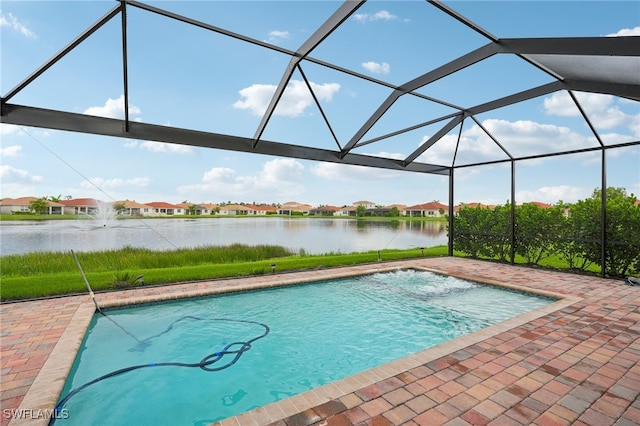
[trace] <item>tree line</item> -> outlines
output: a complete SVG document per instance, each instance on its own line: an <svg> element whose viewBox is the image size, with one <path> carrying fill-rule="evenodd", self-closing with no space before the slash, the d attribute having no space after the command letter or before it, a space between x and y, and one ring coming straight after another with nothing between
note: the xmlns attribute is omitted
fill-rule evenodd
<svg viewBox="0 0 640 426"><path fill-rule="evenodd" d="M472 207L461 208L453 221L453 248L471 257L496 259L502 261L513 261L512 256L521 256L527 264L538 264L545 259L555 257L572 269L583 271L596 264L610 276L622 276L640 272L640 207L634 194L627 195L625 188L608 187L606 191L605 226L603 230L602 200L601 189L595 189L590 198L571 204L560 202L550 208L541 208L529 202L514 208L512 222L512 208L509 202L494 208ZM607 245L602 249L603 238Z"/></svg>

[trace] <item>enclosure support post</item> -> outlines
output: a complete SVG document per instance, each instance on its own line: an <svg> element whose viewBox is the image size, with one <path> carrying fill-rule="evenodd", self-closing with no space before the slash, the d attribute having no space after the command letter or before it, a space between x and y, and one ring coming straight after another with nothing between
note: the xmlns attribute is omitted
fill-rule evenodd
<svg viewBox="0 0 640 426"><path fill-rule="evenodd" d="M129 132L129 93L128 88L129 84L128 79L128 58L127 47L128 43L127 36L127 17L126 2L121 0L121 27L122 35L123 77L123 87L124 109L124 131L125 133Z"/></svg>
<svg viewBox="0 0 640 426"><path fill-rule="evenodd" d="M511 192L510 197L511 201L510 218L510 223L511 227L510 232L510 263L513 264L515 263L515 246L516 242L515 233L515 206L516 202L515 197L515 162L512 158L511 163Z"/></svg>
<svg viewBox="0 0 640 426"><path fill-rule="evenodd" d="M601 150L602 155L601 164L601 276L606 278L606 264L607 242L606 228L607 220L606 209L607 203L606 188L607 190L606 175L606 148Z"/></svg>
<svg viewBox="0 0 640 426"><path fill-rule="evenodd" d="M448 222L449 226L448 237L448 256L453 256L454 227L454 169L452 166L449 171L449 215Z"/></svg>

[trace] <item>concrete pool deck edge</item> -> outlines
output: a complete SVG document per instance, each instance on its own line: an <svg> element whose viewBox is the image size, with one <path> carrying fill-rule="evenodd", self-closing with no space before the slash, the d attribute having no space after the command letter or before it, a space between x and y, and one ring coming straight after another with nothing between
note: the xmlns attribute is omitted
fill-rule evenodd
<svg viewBox="0 0 640 426"><path fill-rule="evenodd" d="M480 342L501 332L506 331L578 302L581 298L545 291L535 290L525 287L503 283L492 280L479 280L475 278L449 274L435 269L415 266L407 269L412 269L452 276L484 284L551 298L557 300L550 304L522 314L499 323L407 356L364 371L355 375L328 384L223 420L215 423L216 426L258 426L270 424L331 401L425 364L475 343ZM381 269L376 272L388 272L400 269L395 267L390 269Z"/></svg>
<svg viewBox="0 0 640 426"><path fill-rule="evenodd" d="M565 393L573 392L566 384L573 384L578 398L586 399L584 386L602 391L601 399L586 403L579 408L569 394L547 407L535 406L533 418L556 421L535 424L575 424L576 419L588 418L617 419L621 425L640 423L640 366L640 321L638 289L629 288L617 281L475 260L445 257L393 262L324 270L187 284L100 294L96 295L101 307L112 307L301 283L401 269L419 269L560 299L549 305L479 331L350 377L222 421L220 425L294 425L328 421L332 424L404 424L411 425L444 424L446 419L453 424L489 424L472 421L469 416L512 424L534 424L518 417L532 409L527 406L509 410L495 381L479 368L434 389L419 387L422 382L440 383L433 374L457 376L451 368L438 371L435 367L452 360L461 353L478 353L474 356L497 371L493 358L498 348L508 348L514 341L510 357L517 361L526 352L522 342L536 336L544 336L528 343L542 347L550 344L548 351L559 356L546 361L551 365L565 365L567 360L579 361L566 372L572 377L565 378L558 369L555 380L547 372L551 367L542 364L540 352L498 372L496 377L524 375L515 383L529 385L533 376L540 381L543 376L549 383L537 383L559 398ZM95 309L89 297L74 296L62 300L2 305L3 391L3 425L8 424L7 409L17 409L4 401L20 400L18 410L53 410ZM21 336L18 330L39 330L41 334L51 328L51 324L28 324L29 321L46 323L49 316L59 315L55 325L64 324L64 332L49 338L55 345L41 367L29 358L32 349L48 346L39 344L36 331ZM38 373L32 381L25 379L18 381L10 365L31 366ZM401 378L409 383L390 394L379 395L371 400L362 394L375 389L379 391L391 382L398 388ZM459 382L469 387L454 397L440 400L435 393L445 386L460 386ZM387 396L420 388L424 393L405 403ZM563 338L558 332L569 333L567 322L580 328L576 335L593 335L581 341ZM614 397L619 404L615 413L597 405L601 400ZM47 424L48 418L13 419L11 424ZM596 363L604 365L583 382L574 380L582 370L594 371ZM472 398L478 405L462 412L459 400ZM529 405L543 398L532 391L520 403ZM488 407L498 411L496 401L504 406L500 415L494 418L486 412ZM596 317L609 324L612 330L603 330L594 322ZM419 408L417 399L431 401L427 407ZM604 336L617 344L610 347L601 342ZM603 374L619 377L611 385ZM487 385L471 385L481 377ZM34 313L30 318L19 318L25 312ZM334 412L327 412L328 407L342 407ZM386 404L383 411L371 407ZM467 361L455 364L460 370ZM402 421L397 420L399 413L404 413ZM622 338L612 337L615 330ZM419 378L431 371L432 376ZM479 395L478 386L486 395ZM509 360L503 355L498 361Z"/></svg>
<svg viewBox="0 0 640 426"><path fill-rule="evenodd" d="M303 411L326 401L329 396L341 397L360 388L388 378L404 369L414 368L452 351L484 339L502 330L509 329L547 313L560 309L575 302L575 298L549 292L538 291L498 282L479 281L469 277L457 276L465 279L557 299L554 303L470 334L363 372L357 375L309 391L223 421L222 425L249 424L265 424L260 422L279 420L293 414L298 410ZM25 396L20 408L41 410L45 412L54 408L61 395L64 384L91 321L97 311L93 303L84 303L80 305L52 353L35 380L31 390ZM230 285L183 293L133 297L125 299L108 300L103 303L97 302L101 309L129 306L221 294L312 283L317 281L344 278L373 273L388 272L408 268L395 265L382 264L370 266L364 270L341 269L327 270L327 274L310 281L295 277L289 278L285 275L275 275L278 279L273 282L253 282L237 285L238 281L230 280L219 281ZM415 266L412 269L443 274L447 273L434 269ZM272 413L280 413L280 418Z"/></svg>

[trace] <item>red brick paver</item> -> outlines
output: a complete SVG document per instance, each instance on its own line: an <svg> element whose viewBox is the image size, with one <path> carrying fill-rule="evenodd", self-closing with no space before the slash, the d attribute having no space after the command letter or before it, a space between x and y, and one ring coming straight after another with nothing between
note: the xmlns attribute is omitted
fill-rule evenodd
<svg viewBox="0 0 640 426"><path fill-rule="evenodd" d="M424 267L465 278L488 282L499 281L509 285L572 296L572 302L559 309L443 354L426 363L392 373L387 377L335 396L313 396L304 399L317 402L296 412L296 400L282 405L279 412L285 414L271 425L288 426L301 424L334 425L528 425L611 424L640 425L640 287L628 287L621 281L547 271L461 258L445 257L383 264L396 267ZM29 391L27 399L41 390L31 388L56 345L63 337L80 307L91 303L87 296L69 297L0 305L0 321L2 426L9 424L11 410L35 408L19 406ZM323 271L152 288L96 295L101 302L116 303L148 297L182 297L234 285L238 282L255 287L276 285L278 281L313 280L322 277ZM221 424L260 424L259 414L248 413ZM340 269L354 274L366 272L371 266ZM53 401L59 395L48 395Z"/></svg>

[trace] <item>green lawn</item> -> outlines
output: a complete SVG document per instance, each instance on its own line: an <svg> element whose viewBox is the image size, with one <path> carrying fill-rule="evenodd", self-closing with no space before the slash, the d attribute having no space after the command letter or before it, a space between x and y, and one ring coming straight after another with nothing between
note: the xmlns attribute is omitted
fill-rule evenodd
<svg viewBox="0 0 640 426"><path fill-rule="evenodd" d="M75 254L93 290L97 291L130 288L143 285L155 285L214 279L257 275L280 272L329 268L376 262L416 258L424 256L447 256L447 246L425 248L423 253L420 249L402 250L387 250L345 254L335 253L320 255L297 255L277 246L245 246L240 244L226 247L209 247L168 251L156 251L128 247L118 250ZM29 299L87 292L79 269L71 252L39 253L20 255L1 256L0 260L2 267L2 280L0 288L0 300L4 301ZM139 275L143 275L144 283L135 280Z"/></svg>

